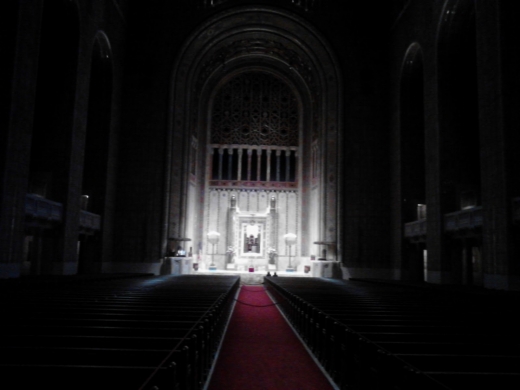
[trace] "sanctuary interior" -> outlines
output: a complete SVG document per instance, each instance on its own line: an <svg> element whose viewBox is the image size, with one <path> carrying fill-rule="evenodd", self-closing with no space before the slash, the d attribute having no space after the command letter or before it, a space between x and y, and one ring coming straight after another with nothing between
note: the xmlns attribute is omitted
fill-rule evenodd
<svg viewBox="0 0 520 390"><path fill-rule="evenodd" d="M520 290L519 234L520 208L519 152L520 56L517 15L510 0L404 0L336 2L324 0L149 0L39 0L4 2L1 14L2 39L0 134L0 278L18 278L58 275L125 273L170 273L178 253L190 260L189 271L292 272L310 275L319 262L329 262L335 278L365 278L506 290Z"/></svg>
<svg viewBox="0 0 520 390"><path fill-rule="evenodd" d="M221 346L222 355L213 390L241 382L236 388L281 389L330 387L355 390L520 388L520 363L517 308L520 285L520 26L514 0L392 0L370 1L282 0L10 0L1 2L0 125L0 355L1 382L21 388L86 389L193 390L207 388ZM288 341L303 351L302 340L323 369L311 370L308 352L289 356Z"/></svg>

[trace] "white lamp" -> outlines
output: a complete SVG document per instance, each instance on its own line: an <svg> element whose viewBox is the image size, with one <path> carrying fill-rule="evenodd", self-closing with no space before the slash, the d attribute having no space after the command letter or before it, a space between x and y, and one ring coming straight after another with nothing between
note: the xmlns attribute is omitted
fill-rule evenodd
<svg viewBox="0 0 520 390"><path fill-rule="evenodd" d="M212 259L210 266L211 267L215 267L214 260L215 249L215 245L218 243L220 235L221 234L215 231L212 231L207 234L209 243L213 244Z"/></svg>
<svg viewBox="0 0 520 390"><path fill-rule="evenodd" d="M287 272L293 272L294 270L291 263L291 247L296 243L297 239L297 238L296 234L292 233L289 233L284 235L285 242L289 247L289 264L287 270Z"/></svg>

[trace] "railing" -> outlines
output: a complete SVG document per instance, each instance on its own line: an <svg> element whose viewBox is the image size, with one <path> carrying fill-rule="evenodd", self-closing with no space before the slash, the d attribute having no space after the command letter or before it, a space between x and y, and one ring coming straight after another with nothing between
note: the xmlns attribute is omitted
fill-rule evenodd
<svg viewBox="0 0 520 390"><path fill-rule="evenodd" d="M237 186L264 187L272 186L277 187L277 183L285 183L282 187L286 187L290 183L296 183L297 179L298 151L297 147L262 146L248 145L230 145L212 144L209 148L209 152L211 156L212 166L211 185L221 186L225 184L213 184L216 182L223 182Z"/></svg>
<svg viewBox="0 0 520 390"><path fill-rule="evenodd" d="M414 222L405 223L404 228L404 236L407 238L415 238L422 237L427 235L427 223L426 219L421 219L423 220L413 221Z"/></svg>
<svg viewBox="0 0 520 390"><path fill-rule="evenodd" d="M520 388L520 366L517 355L517 335L519 324L509 301L500 296L441 288L397 285L365 280L336 281L320 278L278 278L264 277L264 285L324 369L340 389L364 390L369 389L418 390L462 389L483 386L493 388Z"/></svg>
<svg viewBox="0 0 520 390"><path fill-rule="evenodd" d="M340 389L399 389L404 390L417 389L438 390L446 388L434 380L426 373L419 370L399 357L385 349L369 338L370 333L361 333L324 311L318 308L298 294L302 290L297 288L290 290L279 285L269 278L264 278L264 283L268 292L274 297L279 307L291 324L331 378ZM341 311L346 309L341 309L333 303L328 307ZM384 317L383 312L378 312L375 317ZM391 332L398 328L391 324ZM335 297L340 295L337 291ZM353 316L359 316L359 312ZM365 318L364 321L372 321Z"/></svg>
<svg viewBox="0 0 520 390"><path fill-rule="evenodd" d="M483 213L482 208L483 207L479 206L468 209L450 213L444 215L444 225L445 231L450 232L455 232L461 230L469 230L478 228L482 226L483 222Z"/></svg>
<svg viewBox="0 0 520 390"><path fill-rule="evenodd" d="M269 181L271 182L263 181L248 181L226 180L210 180L210 186L213 187L238 188L250 188L271 190L294 189L298 188L298 182L279 182Z"/></svg>
<svg viewBox="0 0 520 390"><path fill-rule="evenodd" d="M55 202L35 194L26 194L25 203L25 215L31 219L48 223L61 223L63 220L63 206L61 203ZM101 216L87 211L81 210L79 224L81 229L92 231L97 231L101 229ZM38 225L40 222L36 222Z"/></svg>
<svg viewBox="0 0 520 390"><path fill-rule="evenodd" d="M190 331L181 339L168 355L138 390L157 390L169 388L176 389L194 389L205 388L204 384L208 379L208 374L215 358L219 345L224 335L226 325L231 315L234 300L240 285L240 278L237 278L228 291L224 293L220 297L192 327Z"/></svg>
<svg viewBox="0 0 520 390"><path fill-rule="evenodd" d="M184 275L175 277L125 276L92 276L88 278L78 277L56 280L51 283L40 283L28 280L26 284L0 284L0 305L2 309L2 350L10 352L8 357L5 352L0 360L0 369L6 379L17 380L21 389L51 388L58 389L93 389L190 390L203 389L231 312L240 281L239 276L198 276Z"/></svg>
<svg viewBox="0 0 520 390"><path fill-rule="evenodd" d="M63 205L60 203L52 201L35 194L26 194L25 205L25 212L26 216L37 219L44 220L50 222L61 222L63 218Z"/></svg>
<svg viewBox="0 0 520 390"><path fill-rule="evenodd" d="M96 214L91 213L84 210L81 210L80 215L80 228L88 230L96 231L101 229L101 216Z"/></svg>

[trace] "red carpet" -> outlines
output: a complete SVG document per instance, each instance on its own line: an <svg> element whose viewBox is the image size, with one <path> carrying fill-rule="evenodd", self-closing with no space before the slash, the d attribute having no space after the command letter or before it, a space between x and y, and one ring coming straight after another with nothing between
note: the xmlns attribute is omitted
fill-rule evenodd
<svg viewBox="0 0 520 390"><path fill-rule="evenodd" d="M332 389L331 385L313 360L266 293L263 286L243 286L230 321L208 390L252 390L281 389L288 390L319 389Z"/></svg>

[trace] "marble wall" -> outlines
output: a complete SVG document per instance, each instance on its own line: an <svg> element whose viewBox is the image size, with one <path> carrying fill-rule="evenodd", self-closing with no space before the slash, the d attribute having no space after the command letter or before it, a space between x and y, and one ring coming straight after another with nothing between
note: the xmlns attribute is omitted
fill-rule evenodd
<svg viewBox="0 0 520 390"><path fill-rule="evenodd" d="M285 264L288 256L288 249L285 244L284 235L291 232L298 236L298 244L292 248L292 254L293 260L301 255L301 226L300 211L301 205L299 193L295 190L285 190L281 191L269 190L239 189L223 189L213 188L208 191L205 206L203 246L202 253L205 258L206 262L210 262L213 251L212 245L207 242L207 232L216 231L221 234L219 241L215 248L214 261L218 268L225 268L226 250L231 245L236 246L235 233L237 227L233 229L233 223L229 217L232 196L236 196L236 215L241 216L253 215L266 217L266 245L261 256L267 260L266 247L274 247L277 252L279 261ZM275 210L271 209L270 201L274 196L276 205Z"/></svg>

